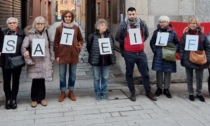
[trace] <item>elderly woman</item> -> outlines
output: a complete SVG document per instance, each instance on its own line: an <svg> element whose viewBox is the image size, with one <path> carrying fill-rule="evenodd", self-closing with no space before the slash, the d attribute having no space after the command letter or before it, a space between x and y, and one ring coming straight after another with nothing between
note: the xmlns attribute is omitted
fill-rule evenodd
<svg viewBox="0 0 210 126"><path fill-rule="evenodd" d="M59 98L58 101L61 102L65 99L66 95L66 75L67 67L69 64L69 69L68 67L69 73L68 86L67 86L69 90L69 97L72 101L76 101L76 98L74 94L74 88L76 77L76 71L77 65L79 61L79 56L81 49L83 45L83 40L81 32L78 26L76 24L75 26L74 17L74 13L68 10L67 10L62 13L62 19L63 21L60 26L57 27L56 30L54 41L54 49L56 61L59 65L60 85L60 87L61 93ZM65 30L66 33L62 34L62 32ZM64 38L64 43L62 43L63 41ZM67 39L70 38L72 39Z"/></svg>
<svg viewBox="0 0 210 126"><path fill-rule="evenodd" d="M200 23L198 19L194 17L191 17L188 23L188 29L186 29L186 31L182 36L180 42L180 47L179 45L180 52L181 64L184 68L185 67L187 78L187 83L189 94L189 100L194 101L195 97L194 98L193 81L193 72L195 69L196 83L196 96L200 101L205 102L205 100L201 93L202 89L203 71L205 69L210 65L210 44L206 36L202 31L201 26L200 28ZM200 64L194 63L190 60L190 50L185 50L186 41L187 41L186 39L188 35L190 35L198 37L198 40L196 41L198 44L197 50L200 51L205 51L207 60L208 62L204 64ZM202 60L204 60L203 58Z"/></svg>
<svg viewBox="0 0 210 126"><path fill-rule="evenodd" d="M150 42L150 46L154 55L153 59L152 70L156 71L157 90L156 91L155 95L159 97L162 93L165 94L168 98L172 98L171 94L169 90L171 81L171 73L176 72L176 65L175 52L174 53L174 61L170 61L162 58L163 53L162 48L163 50L164 46L159 45L156 43L156 39L158 39L158 34L163 33L168 33L167 43L164 45L167 46L170 44L170 45L174 45L175 50L176 50L176 46L178 45L178 41L176 33L170 24L170 20L168 16L160 16L159 19L159 25L158 23L157 28L154 32L152 38ZM164 90L162 89L164 88ZM163 93L162 91L163 90Z"/></svg>
<svg viewBox="0 0 210 126"><path fill-rule="evenodd" d="M89 35L88 37L87 46L87 50L89 54L89 62L92 66L93 70L94 82L94 88L96 100L98 101L102 99L108 100L108 97L106 93L107 89L107 85L109 74L109 69L110 65L115 64L116 61L115 61L114 44L114 40L112 36L108 30L107 31L108 26L107 21L103 19L99 19L95 24L95 32ZM101 54L99 48L99 39L101 39L102 38L107 38L109 39L112 52L111 54Z"/></svg>
<svg viewBox="0 0 210 126"><path fill-rule="evenodd" d="M17 67L13 67L10 65L11 63L9 59L13 57L21 56L21 47L23 40L25 36L24 32L18 26L18 19L14 17L11 17L7 19L6 23L8 28L5 30L3 32L4 37L7 36L17 36L17 42L16 49L15 53L1 53L1 65L3 73L3 85L6 98L5 108L8 109L16 109L17 107L17 103L16 101L19 88L19 84L20 76L22 68L23 65ZM0 48L2 51L2 45L3 45L2 43ZM11 81L12 82L12 86L11 83ZM12 77L12 81L11 80Z"/></svg>
<svg viewBox="0 0 210 126"><path fill-rule="evenodd" d="M31 79L32 79L31 96L32 103L31 104L32 107L36 107L38 103L41 103L42 107L47 105L47 101L45 99L46 94L45 83L45 78L49 78L52 77L52 62L54 59L53 45L52 41L50 37L51 35L49 31L47 29L47 23L43 17L41 16L40 16L35 18L33 23L32 26L28 26L25 31L27 36L25 38L23 42L21 51L24 56L26 60L27 66L27 77ZM39 46L39 50L45 51L45 55L43 56L32 56L32 47L33 43L40 40L45 40L39 42L44 42L44 47ZM37 49L38 46L35 47Z"/></svg>

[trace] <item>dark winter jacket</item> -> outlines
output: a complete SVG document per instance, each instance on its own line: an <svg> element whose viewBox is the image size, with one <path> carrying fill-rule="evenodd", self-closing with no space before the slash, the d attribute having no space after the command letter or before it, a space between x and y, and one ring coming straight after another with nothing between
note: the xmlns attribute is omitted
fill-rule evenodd
<svg viewBox="0 0 210 126"><path fill-rule="evenodd" d="M87 45L87 50L89 54L89 58L88 61L91 65L96 66L106 66L111 65L116 63L116 59L114 49L114 40L111 34L107 31L106 31L104 35L105 35L104 38L109 38L110 40L112 50L112 54L102 55L100 55L99 44L98 39L101 38L101 37L98 31L97 31L93 33L92 33L88 36Z"/></svg>
<svg viewBox="0 0 210 126"><path fill-rule="evenodd" d="M3 33L0 27L0 53L1 53L2 52L3 40ZM2 61L2 55L0 54L0 65L1 67L3 62Z"/></svg>
<svg viewBox="0 0 210 126"><path fill-rule="evenodd" d="M178 49L178 41L176 33L170 24L169 26L168 26L164 28L160 28L160 26L158 26L158 27L154 32L150 42L150 46L154 55L153 59L152 70L160 72L176 72L176 62L170 62L162 59L162 46L157 46L155 45L158 32L168 32L169 34L168 43L172 43L177 46L177 51Z"/></svg>
<svg viewBox="0 0 210 126"><path fill-rule="evenodd" d="M127 19L126 19L124 20L123 20L120 24L118 28L115 36L115 40L119 42L120 46L120 48L122 56L124 55L122 54L124 50L124 42L125 42L124 40L126 36L127 32ZM144 41L146 41L149 36L149 34L147 26L145 22L146 21L144 21L140 19L140 25L141 31Z"/></svg>
<svg viewBox="0 0 210 126"><path fill-rule="evenodd" d="M9 61L9 57L13 57L22 55L21 51L21 47L23 42L23 40L25 36L24 31L18 27L16 31L16 35L18 36L17 40L17 44L16 51L15 53L7 54L5 53L1 54L2 58L2 67L4 67L6 69L11 69ZM11 35L15 33L15 31L11 31L8 29L4 30L3 33L4 37L6 35ZM3 47L3 46L2 44L2 47L0 47L1 51Z"/></svg>
<svg viewBox="0 0 210 126"><path fill-rule="evenodd" d="M195 63L190 62L190 51L186 50L185 51L186 35L192 35L191 33L194 31L190 30L189 30L182 35L179 46L180 55L181 63L182 66L193 69L203 69L208 68L208 67L210 64L210 43L207 38L205 34L201 32L201 29L200 28L196 29L197 36L198 35L199 35L199 39L198 50L205 50L206 53L207 63L203 65L193 64Z"/></svg>

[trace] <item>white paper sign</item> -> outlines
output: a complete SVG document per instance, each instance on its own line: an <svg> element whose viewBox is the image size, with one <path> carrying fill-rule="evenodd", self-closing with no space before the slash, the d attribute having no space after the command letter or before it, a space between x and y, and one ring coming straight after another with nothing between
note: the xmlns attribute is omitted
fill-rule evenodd
<svg viewBox="0 0 210 126"><path fill-rule="evenodd" d="M169 34L168 32L158 32L156 40L156 44L154 45L159 46L166 46L168 42Z"/></svg>
<svg viewBox="0 0 210 126"><path fill-rule="evenodd" d="M129 34L130 41L130 45L135 45L142 44L142 39L140 33L140 29L138 28L134 28L136 29L130 29L128 30Z"/></svg>
<svg viewBox="0 0 210 126"><path fill-rule="evenodd" d="M45 56L45 39L33 39L32 42L32 52L31 52L33 57L35 57L40 56L38 57L42 56L41 57Z"/></svg>
<svg viewBox="0 0 210 126"><path fill-rule="evenodd" d="M5 35L4 40L2 51L2 53L15 53L16 52L17 40L17 36L15 35Z"/></svg>
<svg viewBox="0 0 210 126"><path fill-rule="evenodd" d="M110 43L110 39L108 38L100 38L99 40L98 38L99 44L100 53L101 55L112 54L111 44Z"/></svg>
<svg viewBox="0 0 210 126"><path fill-rule="evenodd" d="M74 31L74 29L71 29L63 28L62 33L60 44L67 45L72 45L73 41Z"/></svg>
<svg viewBox="0 0 210 126"><path fill-rule="evenodd" d="M186 41L185 46L185 50L193 51L197 51L198 47L198 35L186 35Z"/></svg>

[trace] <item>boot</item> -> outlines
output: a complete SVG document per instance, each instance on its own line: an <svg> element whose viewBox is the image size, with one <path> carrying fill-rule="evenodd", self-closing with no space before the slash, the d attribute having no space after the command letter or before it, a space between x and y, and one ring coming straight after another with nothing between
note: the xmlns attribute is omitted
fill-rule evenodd
<svg viewBox="0 0 210 126"><path fill-rule="evenodd" d="M72 101L76 101L76 98L73 92L74 91L69 91L69 97Z"/></svg>
<svg viewBox="0 0 210 126"><path fill-rule="evenodd" d="M61 92L60 96L58 100L59 102L63 102L66 96L66 93L62 91Z"/></svg>

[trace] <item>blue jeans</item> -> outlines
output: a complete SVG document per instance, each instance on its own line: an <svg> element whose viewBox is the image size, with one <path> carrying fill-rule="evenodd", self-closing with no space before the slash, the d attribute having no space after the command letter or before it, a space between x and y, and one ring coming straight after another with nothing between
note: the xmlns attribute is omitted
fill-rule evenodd
<svg viewBox="0 0 210 126"><path fill-rule="evenodd" d="M93 68L94 84L94 89L95 93L106 93L107 88L107 84L109 75L109 66L92 66Z"/></svg>
<svg viewBox="0 0 210 126"><path fill-rule="evenodd" d="M149 92L151 89L150 84L150 80L148 70L149 72L148 68L148 64L146 54L145 55L144 51L137 53L129 52L125 51L123 52L124 54L124 58L126 66L126 80L128 84L128 87L131 93L134 94L135 94L135 90L133 77L134 65L136 64L140 73L141 73L143 81L144 88L146 92Z"/></svg>
<svg viewBox="0 0 210 126"><path fill-rule="evenodd" d="M73 91L74 89L75 82L76 78L76 74L77 64L69 64L69 73L68 83L68 87L69 91ZM59 64L59 68L60 84L60 89L61 91L65 91L66 89L66 76L67 66L68 64Z"/></svg>

